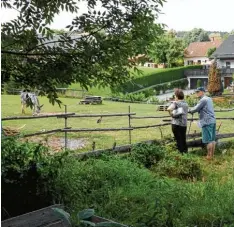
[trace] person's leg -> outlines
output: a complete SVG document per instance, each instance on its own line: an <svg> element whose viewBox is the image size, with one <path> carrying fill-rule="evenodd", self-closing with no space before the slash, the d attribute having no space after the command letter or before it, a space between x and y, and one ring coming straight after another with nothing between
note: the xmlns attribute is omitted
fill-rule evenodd
<svg viewBox="0 0 234 227"><path fill-rule="evenodd" d="M180 127L180 131L181 131L180 135L181 139L181 149L183 153L187 153L188 151L186 140L186 133L187 127Z"/></svg>
<svg viewBox="0 0 234 227"><path fill-rule="evenodd" d="M176 143L178 151L179 149L179 133L180 133L178 129L178 126L173 124L172 125L172 130Z"/></svg>
<svg viewBox="0 0 234 227"><path fill-rule="evenodd" d="M202 141L205 145L206 143L207 150L207 154L206 158L209 159L211 159L212 152L213 146L212 142L210 141L209 128L208 130L209 126L210 125L205 125L207 126L203 126L202 129Z"/></svg>
<svg viewBox="0 0 234 227"><path fill-rule="evenodd" d="M210 124L212 125L207 125L202 128L202 139L203 143L207 144L207 159L212 159L214 155L215 145L215 135L216 125L214 124Z"/></svg>
<svg viewBox="0 0 234 227"><path fill-rule="evenodd" d="M213 142L209 143L208 142L207 149L207 159L212 159L213 155L212 151L213 153Z"/></svg>
<svg viewBox="0 0 234 227"><path fill-rule="evenodd" d="M212 135L213 143L212 156L213 157L215 152L216 142L216 124L213 124Z"/></svg>

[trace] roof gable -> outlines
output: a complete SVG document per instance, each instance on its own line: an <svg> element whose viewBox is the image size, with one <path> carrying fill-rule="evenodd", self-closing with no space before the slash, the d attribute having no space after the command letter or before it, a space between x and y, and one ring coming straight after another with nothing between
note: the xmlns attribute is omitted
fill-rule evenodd
<svg viewBox="0 0 234 227"><path fill-rule="evenodd" d="M223 42L212 55L211 58L234 58L234 35L230 35L227 39L223 41Z"/></svg>
<svg viewBox="0 0 234 227"><path fill-rule="evenodd" d="M184 53L184 57L190 58L195 57L205 57L207 56L207 52L210 48L214 48L214 47L218 48L221 45L222 41L220 40L214 40L216 41L202 42L194 42L189 44L189 46L185 49Z"/></svg>

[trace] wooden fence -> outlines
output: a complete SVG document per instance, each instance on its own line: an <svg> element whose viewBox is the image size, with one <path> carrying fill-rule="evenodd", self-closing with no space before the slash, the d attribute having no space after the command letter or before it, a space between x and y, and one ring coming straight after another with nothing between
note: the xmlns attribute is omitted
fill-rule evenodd
<svg viewBox="0 0 234 227"><path fill-rule="evenodd" d="M79 114L71 113L67 112L67 107L65 104L65 112L62 114L45 115L33 116L22 116L8 117L2 118L2 121L16 120L35 119L46 118L50 118L55 117L59 119L60 118L64 119L64 128L56 129L49 130L26 134L19 135L19 137L26 137L37 136L39 135L63 132L64 134L64 148L67 149L67 144L68 138L67 140L68 133L75 132L96 132L119 131L129 131L129 143L128 148L132 143L132 131L134 130L159 127L161 134L162 138L162 131L160 127L164 126L171 125L170 120L164 118L170 118L170 115L162 116L135 116L137 113L131 112L130 105L128 108L128 113L121 113L99 114ZM68 126L68 118L96 118L98 117L128 117L128 124L126 127L118 128L73 128ZM131 119L162 119L163 123L150 125L138 126L132 126ZM216 120L234 120L234 117L220 117ZM220 138L234 137L233 133L223 136L219 135ZM188 121L199 120L196 118L188 118ZM190 139L192 137L198 136L195 131L195 134L190 135ZM226 110L226 111L231 111L234 109ZM93 149L95 151L95 145ZM201 136L201 134L198 135Z"/></svg>

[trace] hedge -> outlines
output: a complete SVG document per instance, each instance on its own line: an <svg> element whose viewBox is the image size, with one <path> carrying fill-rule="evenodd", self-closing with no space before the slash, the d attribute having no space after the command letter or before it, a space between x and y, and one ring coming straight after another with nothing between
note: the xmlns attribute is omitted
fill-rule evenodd
<svg viewBox="0 0 234 227"><path fill-rule="evenodd" d="M164 69L159 69L152 73L147 75L147 76L137 78L128 82L127 82L120 88L118 89L125 93L133 92L141 89L145 87L146 87L158 84L172 81L184 78L184 70L188 69L201 68L201 66L200 65L196 65L194 66L186 66L174 68Z"/></svg>

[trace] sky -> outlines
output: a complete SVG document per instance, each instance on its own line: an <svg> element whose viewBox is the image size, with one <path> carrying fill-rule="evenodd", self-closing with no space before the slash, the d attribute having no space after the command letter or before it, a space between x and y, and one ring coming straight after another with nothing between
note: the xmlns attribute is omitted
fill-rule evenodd
<svg viewBox="0 0 234 227"><path fill-rule="evenodd" d="M233 17L234 11L234 0L224 0L220 1L208 0L167 0L162 9L163 14L159 15L158 22L166 24L168 27L168 29L173 29L177 31L188 31L194 28L203 28L204 30L215 31L225 31L229 32L234 29L234 21ZM56 29L62 29L66 27L71 21L74 15L66 12L63 12L56 16L53 23L50 27ZM2 22L8 21L15 18L17 14L17 12L13 10L9 10L1 9L0 18ZM81 3L80 8L82 12L86 11L86 5Z"/></svg>

